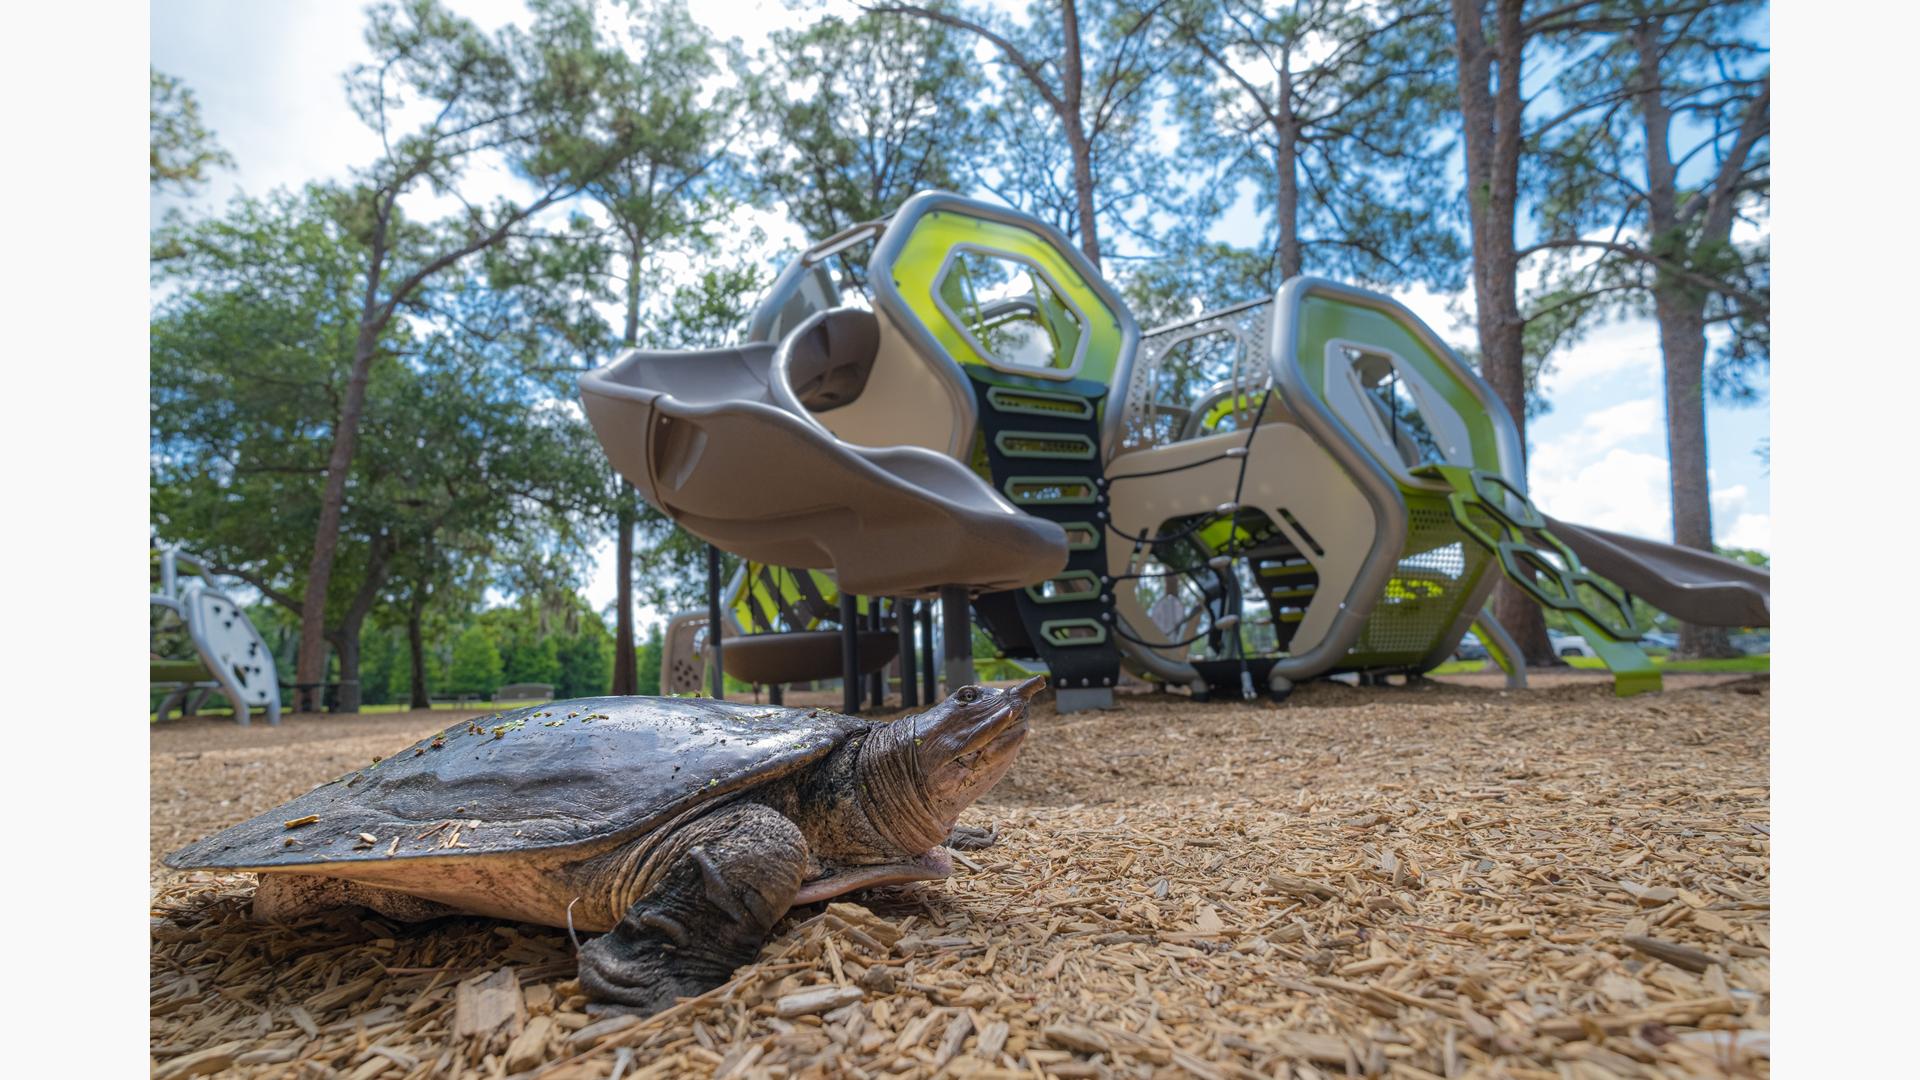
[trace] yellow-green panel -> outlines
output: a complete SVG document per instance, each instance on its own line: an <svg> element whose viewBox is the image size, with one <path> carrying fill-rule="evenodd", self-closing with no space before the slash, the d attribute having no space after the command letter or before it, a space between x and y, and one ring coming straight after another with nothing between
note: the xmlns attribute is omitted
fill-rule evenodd
<svg viewBox="0 0 1920 1080"><path fill-rule="evenodd" d="M1300 305L1297 362L1307 386L1324 397L1327 343L1343 339L1393 352L1413 366L1459 414L1466 424L1475 467L1501 472L1496 428L1481 402L1412 329L1386 313L1362 305L1310 293Z"/></svg>
<svg viewBox="0 0 1920 1080"><path fill-rule="evenodd" d="M1123 338L1118 317L1065 256L1040 235L1016 225L982 219L948 209L931 211L921 216L891 264L891 277L905 303L940 345L958 364L992 367L935 303L935 291L950 251L963 244L1027 261L1044 269L1063 294L1088 317L1088 352L1076 376L1111 385ZM954 289L955 278L946 284Z"/></svg>
<svg viewBox="0 0 1920 1080"><path fill-rule="evenodd" d="M810 613L804 626L786 627L791 630L815 629L823 619L836 616L839 596L836 582L824 571L775 567L749 562L726 602L740 628L747 633L760 632L752 609L757 603L773 622L781 617L785 604L803 609L806 603L797 581L797 575L808 575L826 610ZM867 597L857 597L856 610L864 616L867 609Z"/></svg>

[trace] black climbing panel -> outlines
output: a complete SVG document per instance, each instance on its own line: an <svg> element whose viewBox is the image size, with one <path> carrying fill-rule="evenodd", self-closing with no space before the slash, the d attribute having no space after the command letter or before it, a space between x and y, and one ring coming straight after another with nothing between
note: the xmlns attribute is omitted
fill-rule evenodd
<svg viewBox="0 0 1920 1080"><path fill-rule="evenodd" d="M1025 588L976 597L973 609L997 646L1010 657L1038 657L1047 663L1054 687L1070 689L1112 687L1117 681L1120 664L1111 587L1105 582L1108 502L1099 445L1099 405L1108 387L1088 379L1048 384L968 366L978 403L980 433L975 463L984 463L995 488L1023 511L1057 523L1067 531L1070 551L1067 566L1053 579Z"/></svg>

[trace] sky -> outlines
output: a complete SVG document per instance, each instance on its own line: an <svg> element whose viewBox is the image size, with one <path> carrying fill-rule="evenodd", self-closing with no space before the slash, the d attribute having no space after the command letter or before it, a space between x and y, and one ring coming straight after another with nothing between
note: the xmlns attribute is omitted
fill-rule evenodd
<svg viewBox="0 0 1920 1080"><path fill-rule="evenodd" d="M345 179L351 166L377 156L380 140L350 111L341 82L348 69L365 59L363 6L343 0L155 0L151 9L151 61L157 69L184 80L200 100L203 119L237 163L191 197L155 196L152 211L216 212L236 191L256 195L318 179ZM1655 324L1637 317L1604 325L1556 353L1544 385L1553 410L1529 425L1531 495L1546 512L1565 520L1663 540L1671 538L1660 358ZM1758 451L1770 428L1765 393L1756 404L1738 407L1709 403L1709 460L1716 541L1724 545L1771 550L1769 479ZM768 30L809 18L774 0L693 3L693 12L718 34L742 38L749 50L763 44ZM1414 287L1394 294L1450 342L1470 341L1473 336L1458 314L1472 311L1470 294L1441 294ZM524 17L522 0L455 0L449 5L489 30ZM614 595L610 540L598 550L586 594L597 610L609 606ZM776 219L768 219L769 255L802 237ZM511 191L512 180L499 175L474 178L483 195ZM641 610L642 624L660 618L659 613ZM409 204L412 214L432 207Z"/></svg>

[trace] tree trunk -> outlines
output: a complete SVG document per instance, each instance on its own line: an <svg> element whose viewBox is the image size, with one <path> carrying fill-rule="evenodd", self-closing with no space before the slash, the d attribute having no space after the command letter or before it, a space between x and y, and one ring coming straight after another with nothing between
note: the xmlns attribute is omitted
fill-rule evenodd
<svg viewBox="0 0 1920 1080"><path fill-rule="evenodd" d="M618 697L637 694L637 666L632 587L633 536L636 516L633 509L631 493L623 481L621 485L617 515L616 566L617 583L616 598L616 642L611 693Z"/></svg>
<svg viewBox="0 0 1920 1080"><path fill-rule="evenodd" d="M300 647L297 654L295 682L311 685L296 703L297 711L318 711L326 664L325 604L338 545L347 482L355 450L377 338L370 304L363 317L339 420L336 424L302 606Z"/></svg>
<svg viewBox="0 0 1920 1080"><path fill-rule="evenodd" d="M1713 551L1704 395L1705 337L1705 293L1661 270L1656 272L1654 302L1663 358L1673 539L1676 544L1709 552ZM1636 100L1643 117L1650 247L1656 255L1674 262L1686 261L1685 231L1680 222L1677 171L1669 143L1671 112L1662 95L1660 25L1658 19L1635 25L1631 36L1638 58ZM1724 629L1683 623L1675 655L1686 659L1736 656Z"/></svg>
<svg viewBox="0 0 1920 1080"><path fill-rule="evenodd" d="M623 696L637 694L637 666L632 587L633 569L633 537L637 521L633 487L616 476L618 487L616 557L616 634L614 667L611 694ZM640 262L645 241L637 230L629 230L627 236L629 245L626 287L626 309L622 339L625 349L636 347L640 307Z"/></svg>
<svg viewBox="0 0 1920 1080"><path fill-rule="evenodd" d="M424 591L416 587L410 599L407 626L410 667L410 686L409 707L413 709L431 709L430 689L427 685L423 635L423 612L425 601Z"/></svg>
<svg viewBox="0 0 1920 1080"><path fill-rule="evenodd" d="M1481 373L1513 418L1522 448L1521 477L1525 477L1525 409L1524 324L1518 305L1515 231L1523 108L1519 80L1524 43L1520 0L1497 0L1498 38L1491 46L1485 38L1480 0L1452 0L1470 215L1476 319L1481 355ZM1563 663L1551 648L1540 606L1515 584L1503 578L1494 595L1495 618L1513 635L1528 665L1553 665Z"/></svg>
<svg viewBox="0 0 1920 1080"><path fill-rule="evenodd" d="M1303 254L1298 231L1298 127L1294 116L1290 70L1282 67L1278 92L1278 113L1273 123L1276 139L1276 226L1279 233L1279 265L1282 281L1299 276L1303 271Z"/></svg>
<svg viewBox="0 0 1920 1080"><path fill-rule="evenodd" d="M343 714L357 714L361 709L360 674L360 633L386 579L388 558L393 545L386 536L374 538L370 547L368 564L363 581L343 615L340 624L326 635L339 659L339 688L333 712Z"/></svg>
<svg viewBox="0 0 1920 1080"><path fill-rule="evenodd" d="M1067 0L1062 5L1063 33L1063 85L1061 117L1072 158L1081 249L1096 271L1102 268L1096 218L1095 185L1090 147L1081 113L1083 70L1076 2Z"/></svg>
<svg viewBox="0 0 1920 1080"><path fill-rule="evenodd" d="M1713 550L1703 379L1706 346L1701 299L1689 290L1671 286L1656 289L1655 304L1664 361L1665 402L1667 418L1670 485L1674 544L1709 552ZM1728 642L1726 629L1683 623L1675 655L1684 658L1730 657L1740 655Z"/></svg>
<svg viewBox="0 0 1920 1080"><path fill-rule="evenodd" d="M329 634L328 639L339 662L339 682L333 712L339 714L357 714L361 707L361 697L359 685L359 664L360 658L359 625L357 621L351 628L345 626Z"/></svg>

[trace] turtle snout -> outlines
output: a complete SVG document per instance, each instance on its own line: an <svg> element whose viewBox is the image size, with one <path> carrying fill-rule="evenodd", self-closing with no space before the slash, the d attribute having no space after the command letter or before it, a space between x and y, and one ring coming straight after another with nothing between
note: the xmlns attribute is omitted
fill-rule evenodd
<svg viewBox="0 0 1920 1080"><path fill-rule="evenodd" d="M1017 744L1027 731L1026 716L1028 706L1033 696L1046 683L1043 677L1035 677L1017 687L1001 692L993 713L977 724L969 734L955 759L963 764L970 764L969 759L977 759L986 751L997 746Z"/></svg>

